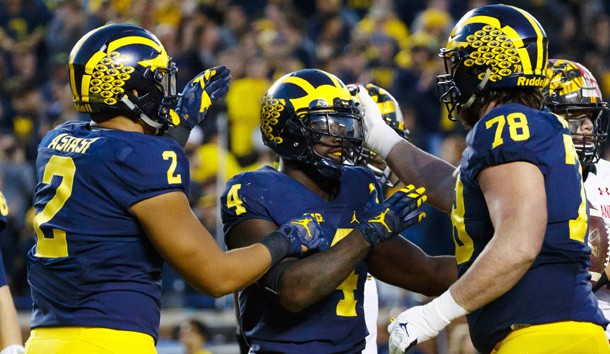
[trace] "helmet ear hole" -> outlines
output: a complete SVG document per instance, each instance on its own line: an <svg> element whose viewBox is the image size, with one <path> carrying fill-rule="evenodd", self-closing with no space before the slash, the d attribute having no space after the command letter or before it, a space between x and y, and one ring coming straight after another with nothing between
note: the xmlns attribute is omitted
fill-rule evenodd
<svg viewBox="0 0 610 354"><path fill-rule="evenodd" d="M287 144L283 144L280 149L285 150L285 154L295 157L295 159L300 160L305 159L308 154L308 148L309 146L307 136L308 138L308 133L303 125L299 122L297 122L293 119L289 119L286 124L281 134L291 143Z"/></svg>

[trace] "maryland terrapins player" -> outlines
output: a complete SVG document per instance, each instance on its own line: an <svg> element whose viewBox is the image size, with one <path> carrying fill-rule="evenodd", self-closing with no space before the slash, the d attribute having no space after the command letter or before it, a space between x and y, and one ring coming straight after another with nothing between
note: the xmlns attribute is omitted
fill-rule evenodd
<svg viewBox="0 0 610 354"><path fill-rule="evenodd" d="M176 95L176 67L157 38L145 29L133 25L113 24L94 29L77 42L69 57L70 84L77 110L90 113L91 121L67 122L47 133L39 145L36 164L38 181L34 203L36 213L33 224L37 241L28 254L28 281L32 290L33 307L30 336L26 346L26 353L105 353L154 353L160 319L161 269L165 260L197 289L211 296L218 296L236 291L254 282L283 257L315 248L320 241L320 228L314 219L302 216L270 231L268 235L252 247L223 253L215 241L194 215L188 204L189 166L183 148L172 138L160 136L167 129L183 129L182 133L171 137L181 140L203 117L214 100L226 92L230 77L227 67L207 69L188 83L181 96Z"/></svg>
<svg viewBox="0 0 610 354"><path fill-rule="evenodd" d="M549 59L547 74L549 81L545 90L546 104L551 111L567 120L576 150L583 169L584 185L590 207L589 234L588 242L592 249L592 264L590 271L594 285L594 292L598 299L599 306L606 318L610 318L610 290L605 286L608 282L608 274L610 270L608 266L608 249L607 245L610 227L610 162L600 157L602 146L607 138L610 119L610 109L607 102L603 100L601 91L596 80L589 70L579 63L562 59ZM610 340L610 330L606 328L606 335ZM596 223L601 218L601 223Z"/></svg>
<svg viewBox="0 0 610 354"><path fill-rule="evenodd" d="M445 62L446 74L437 77L442 102L446 104L451 120L460 120L469 131L466 138L467 146L458 169L424 152L399 137L383 123L371 99L365 102L368 113L365 118L366 144L383 157L402 180L426 186L431 204L451 214L459 278L446 292L426 305L411 308L399 315L390 325L390 353L399 353L435 336L456 318L467 315L471 338L478 351L485 353L609 353L610 348L603 332L608 322L604 317L591 290L587 268L590 251L586 243L588 215L580 165L566 120L544 110L542 89L545 85L548 56L546 34L536 19L522 9L505 5L490 5L473 9L464 15L453 28L446 47L439 52Z"/></svg>
<svg viewBox="0 0 610 354"><path fill-rule="evenodd" d="M385 201L377 200L381 194L380 187L373 173L362 167L351 166L362 145L362 115L350 93L336 76L317 69L304 69L287 74L276 81L263 96L260 118L260 128L264 142L280 156L279 170L267 167L237 175L229 181L221 198L226 243L231 248L247 246L258 241L292 215L308 215L317 219L329 248L300 257L287 258L272 268L259 282L248 287L239 293L240 326L252 353L355 353L364 350L367 331L363 314L363 288L368 271L382 281L427 294L439 294L457 277L452 257L430 258L414 245L395 235L424 218L418 208L425 200L424 190L411 185L401 189Z"/></svg>

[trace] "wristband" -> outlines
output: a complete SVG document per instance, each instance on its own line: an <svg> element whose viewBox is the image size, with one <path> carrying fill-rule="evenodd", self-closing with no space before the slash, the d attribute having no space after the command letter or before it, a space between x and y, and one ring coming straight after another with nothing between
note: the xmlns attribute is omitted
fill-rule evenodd
<svg viewBox="0 0 610 354"><path fill-rule="evenodd" d="M274 231L263 238L260 242L262 244L267 248L271 256L271 262L270 267L272 267L279 262L279 261L290 253L291 243L282 233L278 231Z"/></svg>
<svg viewBox="0 0 610 354"><path fill-rule="evenodd" d="M390 152L397 143L404 139L401 137L390 127L386 123L375 125L375 127L367 132L366 142L370 149L374 151L378 154L385 160Z"/></svg>
<svg viewBox="0 0 610 354"><path fill-rule="evenodd" d="M469 312L457 303L451 294L450 290L446 290L442 295L435 299L425 306L424 318L428 319L430 325L434 330L440 331L455 319L465 315Z"/></svg>
<svg viewBox="0 0 610 354"><path fill-rule="evenodd" d="M191 132L187 124L183 120L179 125L175 126L170 126L163 135L177 141L183 148L187 142Z"/></svg>

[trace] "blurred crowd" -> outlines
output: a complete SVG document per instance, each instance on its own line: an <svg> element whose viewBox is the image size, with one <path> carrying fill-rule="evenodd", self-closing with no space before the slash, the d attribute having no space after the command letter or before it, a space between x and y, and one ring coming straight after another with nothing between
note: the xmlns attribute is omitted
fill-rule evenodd
<svg viewBox="0 0 610 354"><path fill-rule="evenodd" d="M217 197L227 179L239 172L274 163L274 156L263 144L258 130L260 99L271 83L284 74L301 68L315 67L335 74L346 83L374 83L389 90L400 103L414 144L457 165L463 146L464 132L459 124L449 123L438 99L436 76L445 70L436 53L444 44L455 21L471 8L497 2L481 0L144 0L2 0L0 4L0 187L9 202L10 223L0 239L0 245L18 309L29 310L30 304L26 275L25 254L34 242L32 197L35 186L35 158L38 141L51 128L67 120L87 119L73 109L66 63L71 49L80 37L92 29L110 22L125 22L140 25L157 35L179 67L179 88L204 68L221 64L229 66L233 77L231 87L223 101L212 108L203 124L192 134L186 147L192 170L191 205L208 229L215 231L219 244L223 242L218 219ZM506 0L501 3L516 5L528 11L541 22L550 40L549 56L576 60L590 69L597 78L606 97L610 97L610 2L603 0ZM429 221L409 231L408 236L431 254L451 254L450 223L446 215L430 210ZM165 306L217 307L219 303L198 295L168 269L164 286L168 295ZM389 307L405 305L404 292L380 288L380 305Z"/></svg>

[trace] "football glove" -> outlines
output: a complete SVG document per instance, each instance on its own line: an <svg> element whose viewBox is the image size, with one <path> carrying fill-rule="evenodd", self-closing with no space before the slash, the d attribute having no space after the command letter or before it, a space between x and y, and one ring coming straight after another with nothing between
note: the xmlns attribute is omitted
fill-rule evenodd
<svg viewBox="0 0 610 354"><path fill-rule="evenodd" d="M368 90L362 86L358 86L358 91L356 95L360 105L360 108L363 113L365 144L368 148L377 153L385 160L394 146L403 139L396 131L386 124L382 117L380 109L368 93ZM356 93L352 88L352 94Z"/></svg>
<svg viewBox="0 0 610 354"><path fill-rule="evenodd" d="M455 301L449 290L448 290L437 298L425 305L413 307L403 312L390 323L387 330L390 334L389 343L389 354L403 354L420 343L435 337L442 330L455 319L468 313Z"/></svg>
<svg viewBox="0 0 610 354"><path fill-rule="evenodd" d="M183 146L186 144L191 130L203 120L209 108L217 99L221 97L228 91L231 78L230 69L225 66L217 66L206 70L197 75L186 85L181 94L175 110L169 112L174 122L175 126L168 129L165 135L173 138Z"/></svg>
<svg viewBox="0 0 610 354"><path fill-rule="evenodd" d="M25 348L21 345L9 345L0 351L0 354L24 354L25 352Z"/></svg>
<svg viewBox="0 0 610 354"><path fill-rule="evenodd" d="M324 247L328 243L323 239L321 238L322 234L321 227L315 218L308 216L300 216L292 219L280 226L278 230L290 243L290 250L289 255L295 256L319 248L320 246Z"/></svg>
<svg viewBox="0 0 610 354"><path fill-rule="evenodd" d="M391 196L381 203L378 202L377 193L375 189L365 207L365 211L358 228L370 245L374 246L378 243L389 239L424 219L426 214L418 208L428 199L424 193L426 188L421 187L416 189L413 185L409 185L400 189Z"/></svg>

